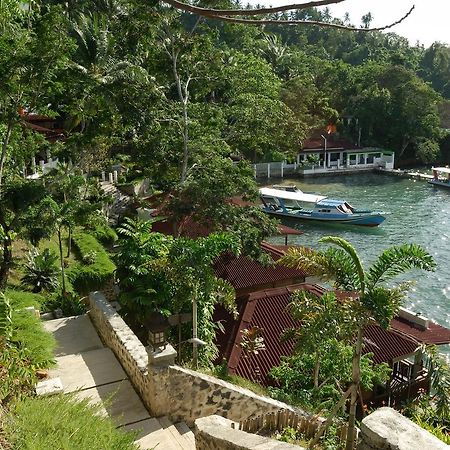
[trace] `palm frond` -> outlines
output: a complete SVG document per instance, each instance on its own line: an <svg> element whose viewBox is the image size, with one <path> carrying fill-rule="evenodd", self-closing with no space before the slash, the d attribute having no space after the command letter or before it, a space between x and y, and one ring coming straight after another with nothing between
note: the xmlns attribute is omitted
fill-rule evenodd
<svg viewBox="0 0 450 450"><path fill-rule="evenodd" d="M319 240L319 243L327 243L335 245L340 248L350 256L352 263L354 267L354 272L358 273L359 281L359 289L364 290L365 280L365 275L363 266L361 261L355 249L349 242L344 239L338 237L332 236L326 236Z"/></svg>
<svg viewBox="0 0 450 450"><path fill-rule="evenodd" d="M310 276L316 276L322 278L328 279L329 277L326 269L323 265L323 259L320 253L311 249L303 247L289 248L283 257L278 260L277 264L303 271Z"/></svg>
<svg viewBox="0 0 450 450"><path fill-rule="evenodd" d="M394 288L390 289L378 286L371 289L364 293L360 298L361 304L372 314L372 318L384 328L387 329L391 321L397 313L406 295L410 285L410 283L401 283L400 285Z"/></svg>
<svg viewBox="0 0 450 450"><path fill-rule="evenodd" d="M416 244L405 244L398 246L394 246L387 249L381 254L370 268L367 277L369 284L373 287L380 283L386 282L396 276L406 272L412 269L420 269L428 271L435 271L436 264L430 254L420 246Z"/></svg>

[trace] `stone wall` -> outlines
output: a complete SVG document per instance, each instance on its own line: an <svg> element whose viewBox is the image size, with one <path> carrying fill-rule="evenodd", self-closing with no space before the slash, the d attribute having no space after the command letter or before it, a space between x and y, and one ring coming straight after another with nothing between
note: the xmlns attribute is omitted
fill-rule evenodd
<svg viewBox="0 0 450 450"><path fill-rule="evenodd" d="M153 410L158 415L169 414L174 421L184 421L189 424L193 424L196 418L216 414L234 421L239 421L260 414L279 411L281 409L294 410L291 406L266 397L260 396L248 390L216 378L177 366L173 365L166 368L159 369L150 367L150 377L155 381L155 385L164 389L155 389L153 393Z"/></svg>
<svg viewBox="0 0 450 450"><path fill-rule="evenodd" d="M128 326L107 300L102 292L91 292L89 296L90 309L89 314L92 321L105 345L112 349L128 375L135 388L139 393L146 407L151 411L151 391L150 380L148 376L148 355L146 349Z"/></svg>
<svg viewBox="0 0 450 450"><path fill-rule="evenodd" d="M259 449L270 450L301 450L301 447L274 440L267 437L260 436L233 429L231 427L231 421L222 417L214 415L195 420L195 441L197 450L255 450Z"/></svg>
<svg viewBox="0 0 450 450"><path fill-rule="evenodd" d="M360 439L357 450L376 450L380 449L393 450L448 450L450 447L440 440L391 408L383 407L363 419L361 426Z"/></svg>
<svg viewBox="0 0 450 450"><path fill-rule="evenodd" d="M168 415L173 421L184 421L191 426L197 418L214 414L218 414L234 421L243 420L255 415L277 411L281 409L294 410L291 406L266 397L259 396L250 391L219 379L174 365L164 366L149 365L149 354L147 350L119 315L100 292L94 292L89 295L90 307L90 316L100 335L105 344L112 349L121 363L149 411L157 417ZM296 410L299 414L303 412Z"/></svg>

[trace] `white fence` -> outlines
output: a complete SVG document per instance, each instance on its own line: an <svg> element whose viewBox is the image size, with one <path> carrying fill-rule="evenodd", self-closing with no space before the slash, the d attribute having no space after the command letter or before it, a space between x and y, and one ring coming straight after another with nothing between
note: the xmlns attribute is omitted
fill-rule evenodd
<svg viewBox="0 0 450 450"><path fill-rule="evenodd" d="M283 178L284 176L291 175L297 173L298 163L289 164L283 161L284 162L279 162L259 163L253 165L254 170L255 178Z"/></svg>

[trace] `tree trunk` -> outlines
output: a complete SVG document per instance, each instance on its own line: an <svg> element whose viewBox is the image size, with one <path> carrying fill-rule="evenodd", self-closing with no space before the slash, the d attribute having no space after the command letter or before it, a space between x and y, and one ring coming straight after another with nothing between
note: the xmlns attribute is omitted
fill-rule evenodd
<svg viewBox="0 0 450 450"><path fill-rule="evenodd" d="M193 317L193 363L194 369L198 369L198 346L196 341L198 337L197 334L197 291L195 288L194 292L193 301L193 313L192 311Z"/></svg>
<svg viewBox="0 0 450 450"><path fill-rule="evenodd" d="M331 424L333 419L336 415L338 411L344 404L350 394L352 390L352 385L345 393L344 393L339 401L335 406L325 422L321 425L313 439L308 446L309 449L313 449L318 443L321 437L327 430Z"/></svg>
<svg viewBox="0 0 450 450"><path fill-rule="evenodd" d="M360 380L360 364L363 339L363 331L360 325L358 332L353 355L352 370L352 383L351 388L352 388L349 414L347 438L346 443L346 450L352 450L353 448L355 433L356 412Z"/></svg>
<svg viewBox="0 0 450 450"><path fill-rule="evenodd" d="M320 354L318 351L315 356L314 375L314 388L316 388L316 390L319 386L319 380L320 362Z"/></svg>
<svg viewBox="0 0 450 450"><path fill-rule="evenodd" d="M402 146L398 155L399 160L404 153L409 144L411 143L409 138L404 138L402 144Z"/></svg>
<svg viewBox="0 0 450 450"><path fill-rule="evenodd" d="M177 64L179 51L173 49L171 54L173 75L176 83L179 100L182 106L182 116L183 114L182 127L183 151L181 170L181 182L184 182L186 180L189 155L188 140L189 142L188 117L188 111L187 107L188 103L188 92L186 87L184 94L183 91L181 80L178 72L178 68Z"/></svg>
<svg viewBox="0 0 450 450"><path fill-rule="evenodd" d="M61 275L62 279L62 294L65 295L66 293L65 277L64 262L63 251L62 244L61 227L58 227L58 239L60 258Z"/></svg>
<svg viewBox="0 0 450 450"><path fill-rule="evenodd" d="M0 188L1 190L2 182L3 178L4 166L6 159L7 151L11 134L12 132L13 125L12 120L9 120L8 123L7 130L2 143L2 147L0 157Z"/></svg>
<svg viewBox="0 0 450 450"><path fill-rule="evenodd" d="M3 291L6 287L8 280L11 266L12 262L12 241L7 231L4 229L5 235L3 242L3 251L2 260L0 266L0 290Z"/></svg>
<svg viewBox="0 0 450 450"><path fill-rule="evenodd" d="M67 258L69 258L71 254L72 240L72 228L73 227L69 226L68 231L69 231L68 238L68 245Z"/></svg>

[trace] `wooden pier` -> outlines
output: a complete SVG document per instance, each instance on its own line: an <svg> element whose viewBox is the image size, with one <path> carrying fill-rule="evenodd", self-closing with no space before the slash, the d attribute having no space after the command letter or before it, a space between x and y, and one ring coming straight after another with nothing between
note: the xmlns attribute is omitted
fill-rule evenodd
<svg viewBox="0 0 450 450"><path fill-rule="evenodd" d="M378 168L377 167L376 172L394 175L397 176L405 177L424 181L428 181L434 179L433 175L410 170L394 169L389 170L382 168Z"/></svg>

